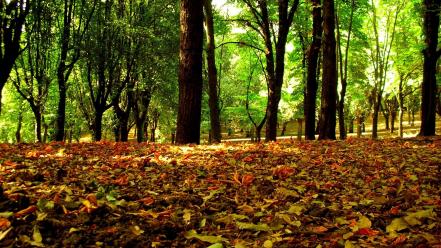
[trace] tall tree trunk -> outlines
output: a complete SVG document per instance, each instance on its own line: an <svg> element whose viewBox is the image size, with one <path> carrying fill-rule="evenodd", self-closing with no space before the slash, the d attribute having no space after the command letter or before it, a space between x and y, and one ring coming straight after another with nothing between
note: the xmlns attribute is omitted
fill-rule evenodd
<svg viewBox="0 0 441 248"><path fill-rule="evenodd" d="M351 11L350 15L348 32L347 37L344 57L344 61L343 58L341 40L341 34L339 26L340 23L337 23L337 39L339 55L340 73L341 90L340 91L340 98L338 101L339 131L340 140L344 140L346 138L347 134L345 126L345 113L344 108L345 102L345 98L347 86L347 78L348 56L350 44L352 30L352 26L355 7L355 0L351 0ZM339 22L339 18L335 19Z"/></svg>
<svg viewBox="0 0 441 248"><path fill-rule="evenodd" d="M63 141L64 137L65 128L66 110L66 98L67 100L66 91L66 84L64 80L64 75L64 74L60 76L63 78L62 80L59 75L58 80L58 89L59 95L57 112L56 127L55 140L58 141Z"/></svg>
<svg viewBox="0 0 441 248"><path fill-rule="evenodd" d="M323 7L323 27L324 35L323 58L323 74L322 93L320 119L319 139L336 139L335 131L336 125L336 112L337 90L337 79L336 56L336 43L334 31L335 27L335 17L334 0L324 0Z"/></svg>
<svg viewBox="0 0 441 248"><path fill-rule="evenodd" d="M421 125L419 135L422 136L430 136L435 135L436 103L436 93L437 89L436 80L436 72L437 60L441 54L441 50L437 50L438 42L438 36L440 21L440 14L441 2L438 0L424 0L424 5L425 9L424 16L424 24L425 44L426 46L424 50L423 78L422 87L421 85L422 93L421 116Z"/></svg>
<svg viewBox="0 0 441 248"><path fill-rule="evenodd" d="M207 41L207 57L208 77L209 99L208 101L210 110L210 126L211 142L217 143L221 143L221 133L220 116L219 99L218 93L219 91L218 86L215 52L214 25L213 20L212 5L211 0L204 0L205 18Z"/></svg>
<svg viewBox="0 0 441 248"><path fill-rule="evenodd" d="M179 108L177 120L177 125L176 142L179 144L193 143L200 144L201 107L202 91L202 58L203 36L203 0L180 0L180 54L179 77Z"/></svg>
<svg viewBox="0 0 441 248"><path fill-rule="evenodd" d="M320 52L322 35L322 15L321 0L312 0L313 8L313 39L311 44L308 50L307 61L307 77L305 94L304 105L305 127L305 139L310 140L314 140L315 138L316 104L316 101L318 85L317 79L318 69L318 61Z"/></svg>

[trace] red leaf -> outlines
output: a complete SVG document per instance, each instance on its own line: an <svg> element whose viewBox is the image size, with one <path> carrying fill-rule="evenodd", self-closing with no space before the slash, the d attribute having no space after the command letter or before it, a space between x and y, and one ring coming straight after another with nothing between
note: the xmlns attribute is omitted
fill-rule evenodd
<svg viewBox="0 0 441 248"><path fill-rule="evenodd" d="M362 228L360 229L355 233L359 235L374 236L378 235L379 231L371 229L372 228Z"/></svg>
<svg viewBox="0 0 441 248"><path fill-rule="evenodd" d="M241 182L243 186L247 187L248 186L253 182L255 178L254 176L250 174L247 174L242 177L242 182Z"/></svg>
<svg viewBox="0 0 441 248"><path fill-rule="evenodd" d="M29 206L28 208L21 210L14 214L15 217L18 218L25 216L34 212L37 210L37 206L33 205Z"/></svg>
<svg viewBox="0 0 441 248"><path fill-rule="evenodd" d="M404 235L401 235L395 239L392 244L393 246L397 246L404 243L407 239L408 238Z"/></svg>
<svg viewBox="0 0 441 248"><path fill-rule="evenodd" d="M273 175L278 177L284 179L288 177L294 173L294 168L286 166L282 166L275 168L273 171Z"/></svg>
<svg viewBox="0 0 441 248"><path fill-rule="evenodd" d="M0 218L0 230L3 230L10 227L11 225L10 221L8 219L4 218Z"/></svg>
<svg viewBox="0 0 441 248"><path fill-rule="evenodd" d="M398 206L394 206L396 207L392 207L389 212L391 213L389 214L397 215L400 211L400 207Z"/></svg>
<svg viewBox="0 0 441 248"><path fill-rule="evenodd" d="M128 177L127 175L123 175L113 181L113 183L117 185L124 186L128 184Z"/></svg>
<svg viewBox="0 0 441 248"><path fill-rule="evenodd" d="M153 204L155 202L154 198L150 197L147 197L137 200L145 205L148 205L146 206Z"/></svg>

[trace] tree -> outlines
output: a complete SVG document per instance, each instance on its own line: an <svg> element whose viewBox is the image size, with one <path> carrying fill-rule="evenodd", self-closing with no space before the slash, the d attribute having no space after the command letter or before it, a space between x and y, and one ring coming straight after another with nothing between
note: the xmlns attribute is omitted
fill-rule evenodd
<svg viewBox="0 0 441 248"><path fill-rule="evenodd" d="M337 36L338 58L340 74L340 86L341 84L340 96L337 103L339 122L339 131L340 139L345 139L347 135L345 123L345 99L347 86L348 74L348 60L350 44L352 32L354 15L355 9L355 0L351 0L350 10L350 14L348 22L347 33L346 39L344 47L345 47L344 54L342 51L342 34L341 30L340 25L342 25L341 21L342 13L338 14L336 19L337 23Z"/></svg>
<svg viewBox="0 0 441 248"><path fill-rule="evenodd" d="M94 112L93 124L92 128L94 141L100 141L102 137L102 121L104 112L114 105L130 78L133 60L125 59L125 49L129 44L122 33L122 29L118 24L117 20L124 18L117 13L122 6L115 7L113 0L107 0L98 4L97 12L92 19L91 26L86 35L86 40L83 47L84 55L84 72L86 75L90 100L92 104Z"/></svg>
<svg viewBox="0 0 441 248"><path fill-rule="evenodd" d="M0 115L1 113L1 105L2 91L6 83L13 68L16 59L23 50L20 48L21 37L26 18L30 11L30 7L31 5L29 0L14 0L8 1L4 0L0 0L0 72Z"/></svg>
<svg viewBox="0 0 441 248"><path fill-rule="evenodd" d="M315 140L315 132L316 110L316 100L318 84L318 60L320 52L321 47L322 33L323 32L322 25L322 11L321 0L312 0L313 10L312 9L313 21L313 29L312 34L313 38L307 52L307 76L305 90L304 110L305 122L305 138L311 140Z"/></svg>
<svg viewBox="0 0 441 248"><path fill-rule="evenodd" d="M266 67L266 71L268 79L268 104L266 112L267 118L265 137L266 142L276 140L277 134L277 122L278 108L281 97L281 91L283 83L285 67L285 56L286 46L289 30L292 24L294 16L299 4L299 0L295 0L291 2L288 0L279 0L277 6L278 12L278 21L276 29L272 20L272 5L268 6L269 1L265 0L259 0L256 4L249 0L241 0L249 9L255 21L244 20L244 23L259 34L259 36L263 38L265 46ZM254 23L258 24L256 27Z"/></svg>
<svg viewBox="0 0 441 248"><path fill-rule="evenodd" d="M441 54L441 49L437 49L438 43L438 36L440 21L440 14L441 2L438 0L424 0L424 21L423 25L424 27L425 43L426 47L423 51L424 58L423 71L423 80L421 88L422 92L421 119L421 126L419 134L421 136L428 136L435 135L435 121L436 113L435 109L436 105L436 70L437 62Z"/></svg>
<svg viewBox="0 0 441 248"><path fill-rule="evenodd" d="M53 73L54 71L53 62L54 50L52 47L54 40L54 33L52 26L55 21L53 17L54 10L52 5L42 0L36 0L31 3L31 11L28 16L28 20L26 27L28 31L24 34L27 44L24 52L19 57L16 62L15 67L16 77L12 82L17 91L28 103L35 117L35 137L38 142L43 142L42 133L42 122L44 122L44 111L50 84L54 77Z"/></svg>
<svg viewBox="0 0 441 248"><path fill-rule="evenodd" d="M180 43L179 88L179 110L177 120L177 125L176 142L179 144L194 143L199 144L200 140L201 107L202 93L202 58L203 36L203 0L180 0Z"/></svg>
<svg viewBox="0 0 441 248"><path fill-rule="evenodd" d="M385 11L385 16L386 20L384 21L379 17L378 13L380 9L375 4L373 0L371 2L372 12L370 21L372 25L372 31L370 39L374 42L370 51L371 62L374 69L373 74L373 83L374 85L372 93L373 106L372 123L372 138L375 139L378 137L378 117L381 106L384 91L386 84L387 77L391 61L389 60L395 36L398 16L405 5L405 2L393 3L389 6L383 3L383 11ZM384 28L379 24L385 23Z"/></svg>
<svg viewBox="0 0 441 248"><path fill-rule="evenodd" d="M221 130L220 119L219 96L219 87L218 82L215 55L214 23L213 16L212 5L211 0L204 0L205 20L207 41L207 47L206 49L207 57L209 97L210 119L210 127L211 141L215 143L221 142Z"/></svg>
<svg viewBox="0 0 441 248"><path fill-rule="evenodd" d="M319 139L336 139L335 133L336 123L336 111L337 89L337 78L336 55L336 43L334 30L335 28L335 17L334 0L324 0L323 7L323 31L324 35L323 56L323 74L322 87L321 104L319 134Z"/></svg>
<svg viewBox="0 0 441 248"><path fill-rule="evenodd" d="M94 12L98 0L94 0L88 12L86 1L82 1L80 5L78 0L64 0L62 11L60 31L59 53L59 57L57 69L57 79L59 96L58 103L56 127L55 139L58 141L64 140L65 134L66 110L66 104L68 84L68 80L76 64L80 57L81 48L79 44L83 39L86 31L89 27L89 24Z"/></svg>

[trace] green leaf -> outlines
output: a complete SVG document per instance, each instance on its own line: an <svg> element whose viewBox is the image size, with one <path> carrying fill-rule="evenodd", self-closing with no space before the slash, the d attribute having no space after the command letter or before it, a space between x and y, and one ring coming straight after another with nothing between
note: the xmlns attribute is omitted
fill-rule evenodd
<svg viewBox="0 0 441 248"><path fill-rule="evenodd" d="M240 229L258 231L266 231L279 230L283 228L283 225L280 225L273 227L268 226L266 223L260 223L258 224L241 222L237 221L236 224L236 226Z"/></svg>
<svg viewBox="0 0 441 248"><path fill-rule="evenodd" d="M205 242L211 243L212 244L224 242L229 241L220 235L216 236L208 235L199 235L195 230L191 230L184 234L185 238L190 239L195 238Z"/></svg>
<svg viewBox="0 0 441 248"><path fill-rule="evenodd" d="M224 247L222 243L216 243L214 244L213 244L207 247L208 248L223 248Z"/></svg>
<svg viewBox="0 0 441 248"><path fill-rule="evenodd" d="M12 212L1 212L0 214L0 218L8 218L12 216L13 216L14 213Z"/></svg>

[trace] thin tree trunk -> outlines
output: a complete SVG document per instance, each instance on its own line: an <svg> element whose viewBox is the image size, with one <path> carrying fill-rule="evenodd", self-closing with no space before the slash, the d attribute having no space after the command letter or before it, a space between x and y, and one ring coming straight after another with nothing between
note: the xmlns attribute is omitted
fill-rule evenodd
<svg viewBox="0 0 441 248"><path fill-rule="evenodd" d="M362 132L363 118L359 116L357 118L357 138L361 138Z"/></svg>
<svg viewBox="0 0 441 248"><path fill-rule="evenodd" d="M21 132L23 120L23 110L21 105L20 103L20 107L18 115L18 119L17 128L15 134L16 139L16 143L21 143L22 139L21 141Z"/></svg>
<svg viewBox="0 0 441 248"><path fill-rule="evenodd" d="M348 56L350 44L352 29L353 18L355 6L355 0L351 0L351 11L347 38L346 42L345 55L344 61L341 46L341 35L339 26L339 22L337 25L337 37L339 56L341 85L340 98L338 101L338 107L339 125L340 139L343 140L345 139L347 135L345 125L345 113L344 109L345 99L347 84L347 78ZM339 20L337 17L337 21Z"/></svg>
<svg viewBox="0 0 441 248"><path fill-rule="evenodd" d="M218 85L216 64L215 55L214 25L213 20L212 5L211 0L204 0L205 18L206 29L207 39L207 59L208 75L209 101L210 115L210 126L211 142L217 143L221 143L221 135L220 114L218 90L219 85Z"/></svg>
<svg viewBox="0 0 441 248"><path fill-rule="evenodd" d="M318 85L317 78L318 80L318 63L321 46L322 32L322 15L321 0L312 0L313 6L313 39L311 44L308 50L307 61L307 78L305 90L304 108L305 124L305 139L310 140L314 140L315 138L316 128L315 124L316 120L316 101Z"/></svg>
<svg viewBox="0 0 441 248"><path fill-rule="evenodd" d="M302 118L298 118L297 121L298 130L297 131L297 139L300 140L302 139L303 131L303 120Z"/></svg>
<svg viewBox="0 0 441 248"><path fill-rule="evenodd" d="M377 139L378 137L378 120L380 108L380 106L378 102L374 104L374 110L372 116L372 139Z"/></svg>

